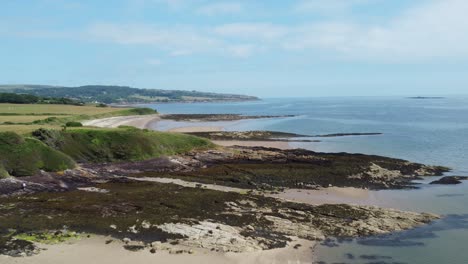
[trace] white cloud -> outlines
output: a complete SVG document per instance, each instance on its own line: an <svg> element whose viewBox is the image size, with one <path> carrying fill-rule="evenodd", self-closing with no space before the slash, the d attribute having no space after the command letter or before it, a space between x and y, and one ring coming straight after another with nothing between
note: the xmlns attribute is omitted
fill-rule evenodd
<svg viewBox="0 0 468 264"><path fill-rule="evenodd" d="M241 3L237 2L219 2L217 3L210 4L200 7L195 11L199 14L208 15L212 16L213 15L236 14L242 12L244 7Z"/></svg>
<svg viewBox="0 0 468 264"><path fill-rule="evenodd" d="M166 5L171 8L175 9L180 8L186 5L188 1L186 0L154 0L154 2ZM147 1L149 0L146 0Z"/></svg>
<svg viewBox="0 0 468 264"><path fill-rule="evenodd" d="M276 25L268 23L233 23L231 24L227 24L215 27L214 32L220 36L236 38L252 38L257 39L270 40L277 39L287 34L290 29L284 26Z"/></svg>
<svg viewBox="0 0 468 264"><path fill-rule="evenodd" d="M354 7L357 6L374 2L380 1L382 0L301 0L295 5L293 9L297 12L317 13L330 15L333 14L341 14L348 11Z"/></svg>
<svg viewBox="0 0 468 264"><path fill-rule="evenodd" d="M171 52L170 51L170 55L175 57L180 56L185 56L190 55L193 53L189 50L175 50Z"/></svg>
<svg viewBox="0 0 468 264"><path fill-rule="evenodd" d="M468 8L468 0L428 0L425 4L413 7L383 23L360 23L329 18L314 22L293 24L257 23L237 23L221 24L216 26L176 25L102 23L92 25L83 30L67 31L33 28L18 28L14 23L0 22L0 31L1 35L28 38L48 38L93 41L100 41L125 45L145 45L161 50L171 56L186 56L194 54L205 54L217 56L228 55L245 58L267 51L278 53L293 52L332 58L389 62L406 62L447 59L456 60L468 60L468 17L465 12Z"/></svg>
<svg viewBox="0 0 468 264"><path fill-rule="evenodd" d="M435 0L426 5L411 9L405 13L393 19L385 25L362 25L354 23L331 22L314 24L297 28L293 37L285 42L285 48L302 50L311 49L317 49L334 52L354 59L359 58L390 61L410 61L423 59L468 57L468 17L465 12L468 8L468 1L460 0Z"/></svg>
<svg viewBox="0 0 468 264"><path fill-rule="evenodd" d="M233 56L241 58L247 58L251 56L256 52L257 48L255 45L249 44L241 44L239 45L231 45L226 48L229 54L230 54Z"/></svg>
<svg viewBox="0 0 468 264"><path fill-rule="evenodd" d="M169 51L174 54L182 52L186 54L213 49L217 48L220 44L218 40L205 35L190 27L163 27L155 25L129 24L97 24L92 26L88 29L88 33L93 39L129 45L146 45L155 46L161 49Z"/></svg>
<svg viewBox="0 0 468 264"><path fill-rule="evenodd" d="M160 66L162 63L163 62L159 59L149 59L145 62L147 62L147 64L154 66Z"/></svg>

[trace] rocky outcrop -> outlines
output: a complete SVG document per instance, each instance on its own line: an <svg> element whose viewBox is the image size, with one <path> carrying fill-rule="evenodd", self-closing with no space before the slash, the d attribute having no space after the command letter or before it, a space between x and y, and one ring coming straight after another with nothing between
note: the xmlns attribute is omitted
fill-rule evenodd
<svg viewBox="0 0 468 264"><path fill-rule="evenodd" d="M162 230L168 233L181 235L187 238L179 240L179 244L190 247L202 248L224 252L250 252L264 249L255 238L250 237L246 237L240 234L243 228L229 226L223 224L203 221L197 224L191 225L180 223L169 223L157 226Z"/></svg>
<svg viewBox="0 0 468 264"><path fill-rule="evenodd" d="M441 179L434 181L430 182L430 184L441 184L450 185L461 184L463 180L468 180L468 176L445 176L447 177L442 177Z"/></svg>
<svg viewBox="0 0 468 264"><path fill-rule="evenodd" d="M232 121L248 119L252 119L275 118L294 117L294 115L258 115L250 116L235 114L165 114L160 116L161 119L167 119L177 121L187 121L198 122L202 121L204 122L225 121Z"/></svg>
<svg viewBox="0 0 468 264"><path fill-rule="evenodd" d="M319 140L299 139L300 138L309 137L311 136L297 134L293 133L289 133L273 131L217 131L215 132L191 132L185 134L190 134L195 136L207 138L211 140L217 140L222 141L226 140L245 141L272 141L295 142L320 142Z"/></svg>
<svg viewBox="0 0 468 264"><path fill-rule="evenodd" d="M267 225L253 223L247 226L235 227L208 221L203 221L192 225L180 223L166 223L157 227L168 233L181 235L185 238L178 240L178 244L190 247L202 248L225 252L247 252L284 246L291 241L290 237L312 240L323 240L328 237L354 237L385 234L390 232L406 230L429 222L439 217L435 215L415 213L367 206L329 205L316 207L312 210L284 208L273 210L265 207L256 208L254 213L253 208L237 203L227 203L228 209L224 214L236 214L243 215L255 214L257 219L264 221Z"/></svg>
<svg viewBox="0 0 468 264"><path fill-rule="evenodd" d="M284 247L295 237L311 240L320 240L330 237L354 237L383 234L413 228L437 219L436 215L406 212L375 207L346 205L342 204L316 206L285 201L259 195L244 193L218 191L201 188L189 188L171 184L128 181L98 184L92 189L59 192L46 192L10 197L0 198L0 238L8 238L0 247L8 249L15 239L31 233L44 232L49 233L66 227L72 232L81 233L85 232L112 236L124 240L128 250L140 250L142 245L152 242L161 242L161 247L171 248L173 244L191 248L201 248L224 252L243 252Z"/></svg>
<svg viewBox="0 0 468 264"><path fill-rule="evenodd" d="M210 184L217 184L250 189L300 188L311 189L328 186L365 188L374 189L388 189L415 188L411 181L422 176L431 176L440 175L449 169L444 167L424 165L403 160L371 155L340 153L321 153L300 149L286 150L258 147L232 147L222 149L193 152L182 156L172 157L173 164L177 162L178 170L161 172L143 171L135 176L148 177L167 177Z"/></svg>

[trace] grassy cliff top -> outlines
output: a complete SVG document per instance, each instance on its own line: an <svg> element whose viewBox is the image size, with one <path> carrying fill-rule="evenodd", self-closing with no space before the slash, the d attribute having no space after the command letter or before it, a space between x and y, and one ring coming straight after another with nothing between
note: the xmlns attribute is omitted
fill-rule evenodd
<svg viewBox="0 0 468 264"><path fill-rule="evenodd" d="M189 135L174 133L155 132L126 127L113 129L70 128L65 131L42 128L32 132L32 137L25 137L12 132L0 132L0 177L15 176L32 176L40 170L55 172L75 167L75 162L111 162L144 160L162 156L179 154L196 149L205 149L215 146L208 140Z"/></svg>
<svg viewBox="0 0 468 264"><path fill-rule="evenodd" d="M75 162L67 155L48 146L36 139L23 137L13 132L0 132L0 177L15 176L27 176L35 174L41 169L48 171L59 171L75 167Z"/></svg>
<svg viewBox="0 0 468 264"><path fill-rule="evenodd" d="M65 105L24 104L0 104L0 132L11 131L21 134L27 134L42 127L60 129L60 127L68 122L79 121L117 116L141 115L156 114L157 111L147 108L128 108L106 107L98 107L90 105L83 106Z"/></svg>
<svg viewBox="0 0 468 264"><path fill-rule="evenodd" d="M180 154L198 148L202 149L215 146L208 140L197 137L183 134L150 131L127 127L115 129L99 129L81 128L67 129L66 131L41 129L33 132L33 136L47 145L68 155L78 162L107 162L144 160L161 156Z"/></svg>

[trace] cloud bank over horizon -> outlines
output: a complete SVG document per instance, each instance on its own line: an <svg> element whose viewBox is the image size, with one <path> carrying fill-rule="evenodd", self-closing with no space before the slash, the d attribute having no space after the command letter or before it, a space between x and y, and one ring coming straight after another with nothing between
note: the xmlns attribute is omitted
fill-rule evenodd
<svg viewBox="0 0 468 264"><path fill-rule="evenodd" d="M280 2L230 0L222 1L188 0L118 0L111 6L91 1L53 0L37 0L30 6L3 2L0 36L8 41L0 45L10 67L2 66L9 75L0 79L1 82L43 82L70 84L111 82L146 87L177 89L193 89L224 92L245 91L258 95L269 94L276 89L278 97L285 95L280 90L288 86L308 95L328 95L320 89L331 89L329 95L371 94L369 95L436 93L464 93L468 82L464 69L467 65L468 55L468 0L417 0L413 1L355 0L301 0ZM50 65L50 71L42 68L39 73L17 75L14 69L28 73L32 71L32 65L39 65L37 60ZM66 66L65 61L71 62L70 70L61 69L54 74L52 69ZM86 66L86 59L96 62Z"/></svg>

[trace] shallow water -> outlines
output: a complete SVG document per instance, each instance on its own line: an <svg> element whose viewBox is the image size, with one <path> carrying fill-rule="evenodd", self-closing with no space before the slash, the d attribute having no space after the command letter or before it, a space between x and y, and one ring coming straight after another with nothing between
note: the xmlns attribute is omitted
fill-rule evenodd
<svg viewBox="0 0 468 264"><path fill-rule="evenodd" d="M358 136L327 138L320 138L323 142L315 143L293 143L298 147L327 152L355 152L395 157L423 163L448 166L453 168L452 175L468 175L468 97L419 100L396 97L368 97L366 98L316 98L294 99L271 99L255 102L227 103L173 104L151 105L162 113L235 113L249 115L298 115L292 118L285 118L241 121L227 124L226 130L272 130L312 135L333 133L380 132L385 134L377 136ZM425 264L438 263L457 264L468 263L468 193L468 182L455 186L432 186L427 183L433 179L429 178L422 181L420 190L379 191L372 194L381 206L443 214L445 218L431 225L411 231L386 237L349 241L334 241L318 247L318 261L329 263L418 263Z"/></svg>

